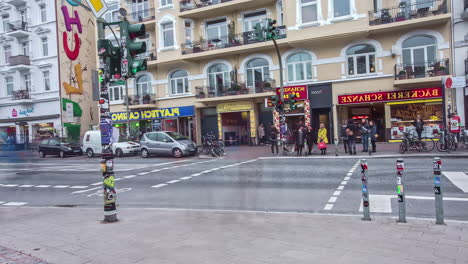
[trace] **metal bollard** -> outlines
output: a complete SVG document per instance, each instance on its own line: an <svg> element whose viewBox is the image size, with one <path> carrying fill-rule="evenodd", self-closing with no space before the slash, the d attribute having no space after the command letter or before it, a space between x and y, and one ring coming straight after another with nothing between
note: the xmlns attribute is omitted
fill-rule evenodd
<svg viewBox="0 0 468 264"><path fill-rule="evenodd" d="M402 158L398 158L396 163L397 175L397 188L398 202L399 214L399 218L398 222L402 223L406 223L406 205L404 189L403 178L404 165L404 161Z"/></svg>
<svg viewBox="0 0 468 264"><path fill-rule="evenodd" d="M370 211L369 207L370 205L369 200L369 196L367 184L367 178L366 173L368 169L367 163L367 159L361 159L361 170L362 190L363 210L363 216L362 220L369 221L371 221L370 215Z"/></svg>
<svg viewBox="0 0 468 264"><path fill-rule="evenodd" d="M368 134L368 153L370 157L372 154L372 142L370 132Z"/></svg>
<svg viewBox="0 0 468 264"><path fill-rule="evenodd" d="M443 197L441 189L441 173L442 163L440 159L441 158L436 157L433 161L434 179L434 184L435 202L436 224L444 224L444 218L443 201Z"/></svg>

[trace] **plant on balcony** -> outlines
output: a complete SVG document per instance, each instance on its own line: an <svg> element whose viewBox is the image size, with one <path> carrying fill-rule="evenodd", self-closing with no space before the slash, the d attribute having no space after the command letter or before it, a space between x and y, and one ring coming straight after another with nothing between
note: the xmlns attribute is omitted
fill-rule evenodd
<svg viewBox="0 0 468 264"><path fill-rule="evenodd" d="M404 70L400 70L402 71L399 71L398 79L401 80L407 79L407 72Z"/></svg>
<svg viewBox="0 0 468 264"><path fill-rule="evenodd" d="M210 90L208 93L208 97L210 98L215 97L215 93L214 90Z"/></svg>
<svg viewBox="0 0 468 264"><path fill-rule="evenodd" d="M436 71L437 76L442 76L447 74L447 70L446 67L442 66L440 66L437 72Z"/></svg>
<svg viewBox="0 0 468 264"><path fill-rule="evenodd" d="M151 101L151 96L148 94L147 94L143 96L143 104L149 104Z"/></svg>

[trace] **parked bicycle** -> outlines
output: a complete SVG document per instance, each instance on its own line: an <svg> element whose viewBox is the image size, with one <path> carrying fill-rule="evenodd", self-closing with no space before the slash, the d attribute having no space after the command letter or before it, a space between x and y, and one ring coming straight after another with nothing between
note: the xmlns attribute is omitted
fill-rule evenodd
<svg viewBox="0 0 468 264"><path fill-rule="evenodd" d="M403 138L401 143L400 144L400 153L403 154L408 151L411 150L415 150L419 152L429 152L433 150L435 146L435 142L434 139L430 138L422 138L420 139L412 133L408 132L403 132L404 138Z"/></svg>
<svg viewBox="0 0 468 264"><path fill-rule="evenodd" d="M464 125L463 127L462 125L460 134L459 136L458 143L461 143L461 147L462 145L466 151L468 148L468 133L467 135Z"/></svg>
<svg viewBox="0 0 468 264"><path fill-rule="evenodd" d="M457 149L456 145L457 145L456 137L453 134L449 133L447 129L445 128L441 130L441 135L439 139L436 144L437 149L442 152L447 152L452 149L455 150Z"/></svg>
<svg viewBox="0 0 468 264"><path fill-rule="evenodd" d="M211 155L215 157L220 157L225 155L225 150L224 152L225 145L223 141L217 140L216 139L214 134L208 134L202 137L202 145L197 146L197 154L200 155L200 154Z"/></svg>

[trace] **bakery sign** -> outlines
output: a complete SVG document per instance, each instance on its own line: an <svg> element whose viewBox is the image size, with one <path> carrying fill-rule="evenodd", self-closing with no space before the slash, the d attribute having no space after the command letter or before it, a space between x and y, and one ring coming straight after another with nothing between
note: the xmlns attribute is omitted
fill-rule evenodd
<svg viewBox="0 0 468 264"><path fill-rule="evenodd" d="M378 102L397 101L410 100L432 98L438 98L442 96L442 92L441 87L437 87L433 88L426 88L397 91L370 93L357 94L343 95L338 96L338 104L350 104L367 103Z"/></svg>

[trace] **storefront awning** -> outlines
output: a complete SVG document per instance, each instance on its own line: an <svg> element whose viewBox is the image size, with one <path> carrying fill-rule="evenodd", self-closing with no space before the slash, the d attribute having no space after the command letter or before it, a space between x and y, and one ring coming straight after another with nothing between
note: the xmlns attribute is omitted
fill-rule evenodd
<svg viewBox="0 0 468 264"><path fill-rule="evenodd" d="M37 116L28 117L16 118L0 119L0 123L20 122L34 121L38 120L53 119L60 117L59 113L55 115L51 115Z"/></svg>

